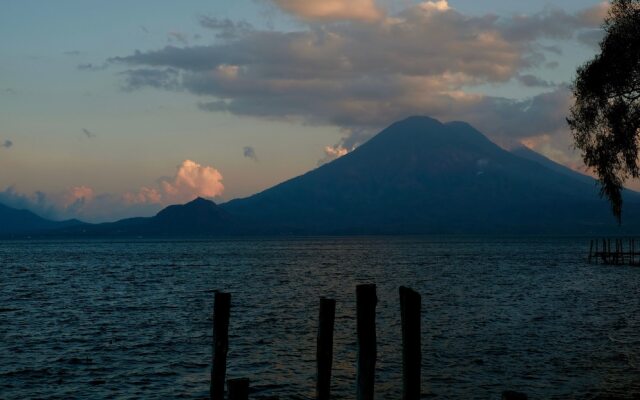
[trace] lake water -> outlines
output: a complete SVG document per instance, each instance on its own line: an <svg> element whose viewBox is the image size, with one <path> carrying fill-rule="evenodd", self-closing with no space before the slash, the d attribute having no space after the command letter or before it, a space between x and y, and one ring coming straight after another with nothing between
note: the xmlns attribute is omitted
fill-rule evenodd
<svg viewBox="0 0 640 400"><path fill-rule="evenodd" d="M375 282L378 286L378 350L376 398L399 399L401 388L401 353L398 287L406 284L423 294L423 392L426 398L498 399L504 389L526 392L532 399L566 398L631 397L640 393L640 267L587 265L588 238L351 237L180 241L0 241L0 399L51 398L112 398L133 399L204 398L208 397L211 350L213 294L216 289L232 292L228 377L249 377L255 398L276 394L282 399L308 399L314 396L315 344L319 296L337 298L333 385L334 398L354 398L356 346L355 321L355 284Z"/></svg>

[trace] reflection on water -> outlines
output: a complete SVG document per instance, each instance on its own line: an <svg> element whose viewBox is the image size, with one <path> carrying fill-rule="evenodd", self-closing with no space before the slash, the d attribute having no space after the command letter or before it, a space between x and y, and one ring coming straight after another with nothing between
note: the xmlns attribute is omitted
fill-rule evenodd
<svg viewBox="0 0 640 400"><path fill-rule="evenodd" d="M531 398L594 398L600 395L628 397L640 391L640 268L588 265L583 261L588 240L582 239L379 237L188 241L113 241L0 242L0 398L204 398L208 396L211 349L211 318L214 289L229 291L232 297L228 377L250 377L254 398L275 394L287 399L313 399L318 298L324 296L337 298L333 385L334 398L354 398L355 388L355 284L372 282L378 283L378 328L377 399L399 399L401 387L400 316L397 292L399 285L409 285L423 295L423 393L441 398L498 398L503 390L512 389L528 393Z"/></svg>

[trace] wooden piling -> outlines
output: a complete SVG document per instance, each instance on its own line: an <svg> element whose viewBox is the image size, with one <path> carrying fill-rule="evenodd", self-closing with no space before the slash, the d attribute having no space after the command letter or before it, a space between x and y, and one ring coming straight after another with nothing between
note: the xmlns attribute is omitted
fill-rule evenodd
<svg viewBox="0 0 640 400"><path fill-rule="evenodd" d="M593 239L591 239L590 246L588 261L590 263L592 259L592 256L594 243Z"/></svg>
<svg viewBox="0 0 640 400"><path fill-rule="evenodd" d="M215 292L215 298L213 316L213 346L210 395L211 400L224 400L224 386L226 374L226 362L228 350L228 332L229 324L231 295L229 293Z"/></svg>
<svg viewBox="0 0 640 400"><path fill-rule="evenodd" d="M357 385L356 396L357 400L373 400L374 396L375 370L375 366L377 354L376 339L375 312L377 301L375 284L363 284L356 287L357 329L358 350L357 363Z"/></svg>
<svg viewBox="0 0 640 400"><path fill-rule="evenodd" d="M238 379L230 379L227 381L228 391L228 400L248 400L249 388L249 378L240 378Z"/></svg>
<svg viewBox="0 0 640 400"><path fill-rule="evenodd" d="M402 348L403 360L403 383L402 400L416 400L420 399L421 371L421 298L420 294L407 287L401 286L399 290L401 314L403 350Z"/></svg>
<svg viewBox="0 0 640 400"><path fill-rule="evenodd" d="M319 400L330 400L330 394L333 352L333 341L336 300L321 297L319 311L319 324L317 338L317 346L316 359L317 365L316 398Z"/></svg>

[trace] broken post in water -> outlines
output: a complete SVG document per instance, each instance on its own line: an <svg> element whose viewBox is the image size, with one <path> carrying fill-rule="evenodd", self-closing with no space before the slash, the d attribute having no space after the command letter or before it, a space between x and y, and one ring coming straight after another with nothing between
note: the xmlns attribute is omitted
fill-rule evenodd
<svg viewBox="0 0 640 400"><path fill-rule="evenodd" d="M316 359L317 365L316 398L319 400L330 400L330 393L333 353L333 338L336 300L325 298L320 298L319 319L319 323L317 339L317 346Z"/></svg>
<svg viewBox="0 0 640 400"><path fill-rule="evenodd" d="M357 400L373 400L374 396L375 368L377 352L375 317L375 311L377 302L376 289L376 284L364 284L356 286L357 332L358 349L357 362L357 383L356 396Z"/></svg>
<svg viewBox="0 0 640 400"><path fill-rule="evenodd" d="M421 295L407 287L401 286L399 290L402 329L403 381L402 400L416 400L420 399L421 389L420 390L421 380Z"/></svg>
<svg viewBox="0 0 640 400"><path fill-rule="evenodd" d="M230 313L230 305L231 295L228 293L216 292L214 301L213 322L213 347L212 362L210 396L211 400L224 400L224 387L226 372L226 362L228 350L228 333Z"/></svg>

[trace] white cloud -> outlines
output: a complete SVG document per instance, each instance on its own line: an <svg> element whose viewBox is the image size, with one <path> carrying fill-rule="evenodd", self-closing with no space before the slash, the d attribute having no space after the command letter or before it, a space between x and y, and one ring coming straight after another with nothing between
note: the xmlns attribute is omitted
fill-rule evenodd
<svg viewBox="0 0 640 400"><path fill-rule="evenodd" d="M177 168L176 174L171 178L165 178L161 179L156 187L152 188L144 186L138 192L132 193L126 193L122 198L127 202L135 204L146 203L167 205L178 203L183 203L192 200L196 197L204 197L213 198L221 195L224 190L224 186L222 182L222 174L216 169L210 166L203 166L191 160L185 160Z"/></svg>

